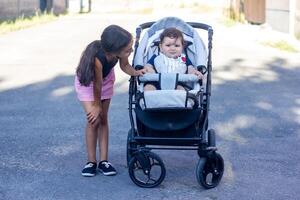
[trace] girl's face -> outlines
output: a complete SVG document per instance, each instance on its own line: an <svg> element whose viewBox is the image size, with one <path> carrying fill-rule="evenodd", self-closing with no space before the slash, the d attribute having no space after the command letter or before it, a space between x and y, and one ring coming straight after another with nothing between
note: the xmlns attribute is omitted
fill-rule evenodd
<svg viewBox="0 0 300 200"><path fill-rule="evenodd" d="M130 43L117 54L117 57L122 58L128 58L133 51L132 47L133 43L133 39Z"/></svg>
<svg viewBox="0 0 300 200"><path fill-rule="evenodd" d="M161 43L160 44L160 49L163 54L170 58L176 58L180 56L183 50L183 47L182 38L175 38L165 37Z"/></svg>

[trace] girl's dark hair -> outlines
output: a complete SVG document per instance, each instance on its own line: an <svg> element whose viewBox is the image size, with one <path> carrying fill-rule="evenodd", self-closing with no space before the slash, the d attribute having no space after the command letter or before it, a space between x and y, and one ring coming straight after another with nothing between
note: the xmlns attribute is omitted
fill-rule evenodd
<svg viewBox="0 0 300 200"><path fill-rule="evenodd" d="M104 30L101 36L101 44L104 51L110 53L118 53L130 43L132 39L132 36L128 31L117 25L111 25L104 29Z"/></svg>
<svg viewBox="0 0 300 200"><path fill-rule="evenodd" d="M160 42L161 44L163 40L166 36L167 37L178 39L180 38L182 42L183 46L185 44L182 32L179 30L173 27L169 27L171 28L167 28L161 33L160 38Z"/></svg>
<svg viewBox="0 0 300 200"><path fill-rule="evenodd" d="M132 35L126 30L119 26L115 25L111 25L105 28L101 36L101 40L96 40L92 42L88 45L84 51L81 56L80 61L76 70L76 73L79 79L80 84L84 86L88 86L94 79L95 75L95 57L98 51L102 48L105 52L112 53L118 53L130 43L132 39Z"/></svg>
<svg viewBox="0 0 300 200"><path fill-rule="evenodd" d="M94 80L95 74L95 58L96 54L99 50L101 48L101 44L100 40L95 40L89 44L83 52L80 59L78 66L76 70L76 73L79 79L80 84L86 86L87 86Z"/></svg>

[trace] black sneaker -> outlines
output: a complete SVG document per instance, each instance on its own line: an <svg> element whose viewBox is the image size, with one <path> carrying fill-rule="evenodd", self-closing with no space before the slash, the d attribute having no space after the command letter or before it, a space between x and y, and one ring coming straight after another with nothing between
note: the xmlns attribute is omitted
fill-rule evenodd
<svg viewBox="0 0 300 200"><path fill-rule="evenodd" d="M115 169L108 161L104 160L100 162L98 166L99 171L103 173L103 174L108 176L112 175L116 175L116 173L117 173Z"/></svg>
<svg viewBox="0 0 300 200"><path fill-rule="evenodd" d="M83 168L81 175L82 173L82 176L89 177L95 176L96 174L96 172L97 164L93 162L89 162L84 166L84 170Z"/></svg>

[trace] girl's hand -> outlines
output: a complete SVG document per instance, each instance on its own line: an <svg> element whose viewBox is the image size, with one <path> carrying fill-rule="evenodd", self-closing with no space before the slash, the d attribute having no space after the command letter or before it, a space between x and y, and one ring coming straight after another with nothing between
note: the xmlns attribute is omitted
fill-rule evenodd
<svg viewBox="0 0 300 200"><path fill-rule="evenodd" d="M91 108L93 109L89 112L88 111L87 118L88 122L92 124L96 121L98 117L101 117L102 111L101 106L97 105L95 105Z"/></svg>
<svg viewBox="0 0 300 200"><path fill-rule="evenodd" d="M135 73L134 77L135 76L141 76L145 74L146 72L147 74L147 70L145 69L139 69L141 70L136 70Z"/></svg>

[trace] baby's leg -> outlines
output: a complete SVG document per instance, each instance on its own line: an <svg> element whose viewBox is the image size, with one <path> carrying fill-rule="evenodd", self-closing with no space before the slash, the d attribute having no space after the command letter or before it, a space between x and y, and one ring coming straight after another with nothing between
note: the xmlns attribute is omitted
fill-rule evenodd
<svg viewBox="0 0 300 200"><path fill-rule="evenodd" d="M160 88L160 87L158 83L159 82L152 81L148 81L150 82L145 82L144 89L144 91L159 90Z"/></svg>
<svg viewBox="0 0 300 200"><path fill-rule="evenodd" d="M156 87L154 85L150 84L146 84L144 87L144 91L147 91L156 90Z"/></svg>
<svg viewBox="0 0 300 200"><path fill-rule="evenodd" d="M179 85L177 85L176 90L185 90L185 88L183 86Z"/></svg>

